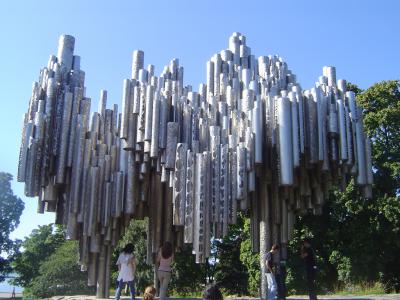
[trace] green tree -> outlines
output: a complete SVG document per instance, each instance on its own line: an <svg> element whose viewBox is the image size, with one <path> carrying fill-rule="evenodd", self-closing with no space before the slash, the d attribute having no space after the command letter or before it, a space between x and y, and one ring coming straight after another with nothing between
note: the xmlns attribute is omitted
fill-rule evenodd
<svg viewBox="0 0 400 300"><path fill-rule="evenodd" d="M0 172L0 253L3 256L0 256L0 282L4 280L4 276L12 270L10 265L12 256L17 250L19 245L19 241L12 241L9 237L10 233L18 226L20 217L24 208L24 204L21 199L13 194L11 187L12 175L8 173ZM3 255L8 257L6 259Z"/></svg>
<svg viewBox="0 0 400 300"><path fill-rule="evenodd" d="M95 294L95 287L87 287L87 272L82 272L77 262L78 260L78 241L64 241L59 248L42 263L39 270L39 275L33 279L28 288L24 290L24 295L42 298L58 295Z"/></svg>
<svg viewBox="0 0 400 300"><path fill-rule="evenodd" d="M180 252L176 253L174 257L174 261L172 266L173 270L172 278L170 286L170 290L172 291L172 294L187 295L191 295L194 293L199 293L203 290L206 274L206 264L196 264L195 257L192 253L191 245L185 245Z"/></svg>
<svg viewBox="0 0 400 300"><path fill-rule="evenodd" d="M381 281L389 287L400 291L400 263L397 257L400 252L400 134L400 80L392 80L379 82L357 96L357 103L364 108L364 123L367 134L371 137L374 174L374 187L373 192L376 199L374 212L377 214L373 218L376 230L379 234L379 239L375 241L379 242L379 259L381 267L379 276Z"/></svg>
<svg viewBox="0 0 400 300"><path fill-rule="evenodd" d="M374 181L375 179L375 187L374 191L376 197L395 197L399 195L400 189L400 80L393 80L391 81L383 81L376 84L357 96L357 103L364 108L364 119L365 129L367 133L372 139L372 146L373 164L375 172Z"/></svg>
<svg viewBox="0 0 400 300"><path fill-rule="evenodd" d="M289 249L290 253L288 277L288 285L292 291L303 292L301 280L301 262L298 251L301 239L306 236L312 237L318 260L319 274L319 287L323 290L330 290L336 285L344 285L378 281L384 284L387 290L400 290L400 264L398 257L400 250L400 101L399 81L384 81L376 84L364 91L359 89L354 85L349 85L348 89L357 92L357 102L364 110L364 124L367 135L371 138L374 178L373 192L374 198L370 200L363 197L358 188L352 180L344 192L335 191L331 194L324 208L321 216L306 215L299 218L296 224L295 238L291 241Z"/></svg>
<svg viewBox="0 0 400 300"><path fill-rule="evenodd" d="M261 271L260 270L260 258L259 253L254 253L252 252L250 232L250 219L246 218L242 215L239 215L242 220L243 232L242 239L240 247L241 247L240 254L240 259L244 266L246 267L248 276L248 283L247 287L248 291L251 296L258 297L260 293L259 292Z"/></svg>
<svg viewBox="0 0 400 300"><path fill-rule="evenodd" d="M240 249L243 238L243 225L244 219L242 215L238 219L237 225L230 225L228 234L223 239L214 241L216 252L217 263L215 267L215 275L214 273L215 280L218 284L227 294L234 295L247 295L247 286L248 278L247 269L240 259Z"/></svg>
<svg viewBox="0 0 400 300"><path fill-rule="evenodd" d="M242 239L242 235L231 232L222 240L216 240L215 244L217 251L218 263L216 264L214 277L219 286L224 289L224 291L230 295L247 295L248 276L247 269L240 260L240 252Z"/></svg>
<svg viewBox="0 0 400 300"><path fill-rule="evenodd" d="M40 272L39 272L41 264L49 258L64 241L64 237L62 227L50 224L41 226L37 229L34 229L30 235L22 243L23 251L15 255L15 259L13 263L13 270L17 273L17 277L13 281L14 284L24 287L29 287L33 279L39 276Z"/></svg>
<svg viewBox="0 0 400 300"><path fill-rule="evenodd" d="M241 244L243 240L243 227L244 217L241 214L236 225L230 225L228 235L222 239L214 241L216 252L217 263L215 267L215 275L214 273L215 280L222 289L227 293L231 295L246 295L247 293L248 278L247 269L240 259Z"/></svg>

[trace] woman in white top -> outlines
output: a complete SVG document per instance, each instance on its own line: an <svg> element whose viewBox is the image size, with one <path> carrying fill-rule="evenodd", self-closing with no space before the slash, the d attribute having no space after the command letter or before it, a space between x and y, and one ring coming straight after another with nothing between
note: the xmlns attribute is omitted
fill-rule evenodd
<svg viewBox="0 0 400 300"><path fill-rule="evenodd" d="M133 244L129 243L124 248L118 258L116 265L118 265L119 274L117 279L118 283L116 292L115 297L116 300L120 300L121 292L126 282L129 287L131 295L131 300L134 300L135 295L134 280L134 276L136 265L134 254L133 255L134 248Z"/></svg>
<svg viewBox="0 0 400 300"><path fill-rule="evenodd" d="M168 284L171 278L171 266L173 259L173 251L172 246L170 242L165 242L159 251L156 260L157 266L158 264L158 269L157 273L160 284L159 298L160 300L164 300L166 296L168 287Z"/></svg>

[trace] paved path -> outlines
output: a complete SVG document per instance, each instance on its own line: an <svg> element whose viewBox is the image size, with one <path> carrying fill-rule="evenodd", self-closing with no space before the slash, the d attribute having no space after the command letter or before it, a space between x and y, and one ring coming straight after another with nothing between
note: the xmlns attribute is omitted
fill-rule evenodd
<svg viewBox="0 0 400 300"><path fill-rule="evenodd" d="M339 296L335 295L331 296L318 296L318 300L400 300L400 294L392 294L388 295L377 295L355 296ZM62 297L60 296L58 297L54 297L50 299L55 300L92 300L97 299L93 296L66 296ZM289 300L309 300L308 296L291 296L286 299ZM223 298L229 300L258 300L259 298L236 297L238 298ZM168 298L171 300L202 300L199 298ZM129 300L129 297L120 297L124 300ZM135 299L139 300L142 299L138 297ZM108 299L113 299L112 297Z"/></svg>
<svg viewBox="0 0 400 300"><path fill-rule="evenodd" d="M0 292L0 299L12 299L11 297L12 293L4 292ZM22 297L22 293L17 293L16 291L16 297L22 298L20 297Z"/></svg>

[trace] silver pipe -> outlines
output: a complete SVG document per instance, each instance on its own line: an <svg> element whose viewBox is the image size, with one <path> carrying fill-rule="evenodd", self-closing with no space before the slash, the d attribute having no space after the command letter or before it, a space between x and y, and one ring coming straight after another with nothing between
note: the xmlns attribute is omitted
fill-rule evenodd
<svg viewBox="0 0 400 300"><path fill-rule="evenodd" d="M134 184L137 179L138 173L137 175L137 170L134 155L131 151L129 154L128 152L128 160L126 178L126 191L124 207L124 213L127 215L133 215L134 213L135 207L137 200L136 196L135 195L136 192L138 187Z"/></svg>
<svg viewBox="0 0 400 300"><path fill-rule="evenodd" d="M113 216L117 217L120 217L123 209L123 205L124 185L124 173L122 172L116 172L115 175L116 175L116 179L114 187L115 189L115 215Z"/></svg>
<svg viewBox="0 0 400 300"><path fill-rule="evenodd" d="M187 150L186 174L185 201L186 199L185 206L184 233L184 243L193 243L194 238L193 233L193 228L194 212L195 198L194 200L195 192L195 180L196 167L195 160L195 153L190 150Z"/></svg>
<svg viewBox="0 0 400 300"><path fill-rule="evenodd" d="M221 145L220 164L220 174L219 201L220 199L219 208L219 219L221 223L222 221L223 227L223 236L226 236L228 232L228 225L229 219L228 221L229 208L228 197L230 188L228 179L229 175L229 149L227 144Z"/></svg>
<svg viewBox="0 0 400 300"><path fill-rule="evenodd" d="M157 91L154 101L152 115L151 137L151 142L150 157L154 158L158 157L159 149L159 125L160 117L159 119L160 112L160 108L161 104L160 99L160 95Z"/></svg>
<svg viewBox="0 0 400 300"><path fill-rule="evenodd" d="M290 124L292 124L291 104L288 98L284 97L278 99L277 104L277 118L278 140L279 149L278 153L279 161L279 181L280 185L285 186L289 186L293 184L293 150L292 133L292 129Z"/></svg>
<svg viewBox="0 0 400 300"><path fill-rule="evenodd" d="M197 153L195 163L196 163L195 172L195 181L194 216L194 237L193 248L196 255L196 263L200 263L204 261L204 215L205 189L205 170L203 160L203 154Z"/></svg>
<svg viewBox="0 0 400 300"><path fill-rule="evenodd" d="M186 180L187 146L185 143L178 143L176 147L176 153L175 166L173 186L173 216L174 214L173 223L175 225L184 225L185 211L186 184Z"/></svg>
<svg viewBox="0 0 400 300"><path fill-rule="evenodd" d="M129 79L125 79L123 83L123 90L122 95L123 93L122 104L121 120L120 135L119 133L120 138L127 139L128 135L129 121L129 116L132 112L131 107L132 109L131 101L130 92L131 94L130 88L131 90L131 83Z"/></svg>
<svg viewBox="0 0 400 300"><path fill-rule="evenodd" d="M346 122L345 107L342 99L338 99L336 100L337 104L338 118L339 142L340 150L339 155L340 153L340 159L343 161L347 161L348 157L347 141Z"/></svg>
<svg viewBox="0 0 400 300"><path fill-rule="evenodd" d="M317 88L312 88L311 92L313 96L313 100L316 102L317 120L317 132L318 154L318 160L323 162L324 158L324 137L323 132L324 130L323 121L325 117L324 110L324 106L325 100L319 87L315 87Z"/></svg>
<svg viewBox="0 0 400 300"><path fill-rule="evenodd" d="M220 92L220 78L221 68L222 62L220 54L216 54L212 57L212 61L214 62L214 77L213 75L214 83L214 95L218 95Z"/></svg>
<svg viewBox="0 0 400 300"><path fill-rule="evenodd" d="M318 160L318 131L317 110L317 106L315 101L311 93L307 93L306 100L305 122L306 134L306 146L309 150L309 164L316 164Z"/></svg>
<svg viewBox="0 0 400 300"><path fill-rule="evenodd" d="M237 147L237 153L236 174L236 199L240 200L244 199L246 194L247 194L247 183L246 160L246 149L243 143L239 143Z"/></svg>
<svg viewBox="0 0 400 300"><path fill-rule="evenodd" d="M71 70L73 61L73 55L75 42L75 38L73 36L67 35L61 35L59 39L57 59L61 66L62 72L65 74L69 72Z"/></svg>
<svg viewBox="0 0 400 300"><path fill-rule="evenodd" d="M151 141L152 130L151 125L152 127L153 106L154 98L154 87L148 84L146 94L145 115L145 126L144 141Z"/></svg>
<svg viewBox="0 0 400 300"><path fill-rule="evenodd" d="M77 123L78 124L77 131L77 142L75 146L74 153L74 157L72 173L71 178L71 200L70 213L78 213L78 201L80 192L81 184L82 169L84 149L85 145L85 135L86 131L85 129L86 117L78 114Z"/></svg>
<svg viewBox="0 0 400 300"><path fill-rule="evenodd" d="M220 126L210 126L210 142L211 164L211 192L210 196L211 202L211 206L212 222L219 222L218 213L219 200L220 178Z"/></svg>
<svg viewBox="0 0 400 300"><path fill-rule="evenodd" d="M295 92L289 92L288 96L291 104L291 114L292 126L291 133L292 131L293 161L293 167L297 169L300 165L300 138L299 133L300 135L299 124L299 120L298 115L299 117L298 104L296 94Z"/></svg>
<svg viewBox="0 0 400 300"><path fill-rule="evenodd" d="M33 122L29 122L24 124L23 128L22 137L19 160L18 171L17 181L20 182L25 182L26 180L26 172L28 155L28 151L29 141L33 133Z"/></svg>
<svg viewBox="0 0 400 300"><path fill-rule="evenodd" d="M146 87L145 85L141 85L140 90L140 102L138 119L137 128L137 135L136 139L137 143L143 143L144 141L145 127L145 117L146 97Z"/></svg>
<svg viewBox="0 0 400 300"><path fill-rule="evenodd" d="M158 135L159 141L158 140L159 146L159 148L164 149L166 148L167 144L167 123L169 111L168 99L165 97L161 95L160 102L159 123L159 137Z"/></svg>
<svg viewBox="0 0 400 300"><path fill-rule="evenodd" d="M359 116L357 121L355 125L356 139L356 144L357 164L357 168L358 172L357 177L357 184L359 185L363 185L367 184L367 177L366 162L365 147L366 149L365 143L365 139L362 120L362 108L358 108L358 112L357 115Z"/></svg>
<svg viewBox="0 0 400 300"><path fill-rule="evenodd" d="M344 107L345 117L346 132L347 142L347 165L348 165L352 166L354 162L353 159L354 148L353 145L354 141L353 140L353 132L352 125L348 108L346 106Z"/></svg>
<svg viewBox="0 0 400 300"><path fill-rule="evenodd" d="M336 86L336 68L331 66L324 66L323 69L323 75L327 77L328 82L328 86Z"/></svg>
<svg viewBox="0 0 400 300"><path fill-rule="evenodd" d="M166 155L166 161L165 165L166 169L170 170L174 168L175 162L175 156L177 144L178 128L178 123L174 122L168 122L167 125L167 134Z"/></svg>
<svg viewBox="0 0 400 300"><path fill-rule="evenodd" d="M140 69L143 69L144 65L144 52L140 50L136 50L133 52L132 67L132 79L137 79L139 78L138 75Z"/></svg>

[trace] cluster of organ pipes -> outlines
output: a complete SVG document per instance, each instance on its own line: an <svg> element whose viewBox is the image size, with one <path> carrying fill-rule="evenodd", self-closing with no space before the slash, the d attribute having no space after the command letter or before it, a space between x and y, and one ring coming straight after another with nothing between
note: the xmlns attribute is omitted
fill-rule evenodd
<svg viewBox="0 0 400 300"><path fill-rule="evenodd" d="M205 84L200 84L198 92L183 84L183 69L174 58L157 78L153 64L144 69L144 52L133 51L132 77L123 81L122 107L119 112L117 104L107 109L107 92L102 89L97 112L90 113L91 99L85 93L85 74L80 67L80 57L74 54L74 37L65 34L60 37L57 56L51 55L47 66L41 70L38 81L34 82L28 111L24 116L18 175L18 181L25 182L25 195L32 197L38 196L38 212L56 212L56 223L65 225L67 237L79 241L79 264L88 271L89 285L97 285L97 296L108 296L111 252L131 220L148 217L148 263L164 241L171 241L177 250L185 244L191 244L198 263L204 262L210 254L210 237L220 238L227 234L229 224L235 224L238 211L246 211L250 213L253 251L264 253L274 243L286 244L291 237L295 216L309 210L318 214L330 190L336 186L344 187L353 176L366 197L371 197L372 172L370 140L364 135L362 109L357 106L354 93L346 90L346 80L336 80L335 67L323 67L323 74L312 89L303 91L286 64L279 56L261 56L256 59L242 34L236 32L229 38L229 48L213 56L207 63Z"/></svg>

